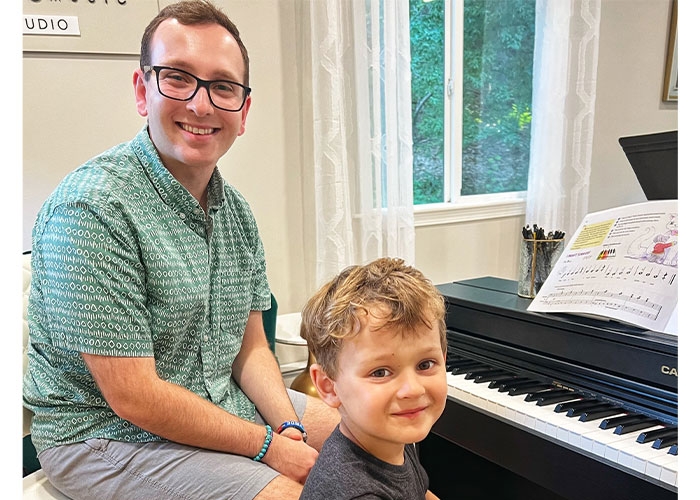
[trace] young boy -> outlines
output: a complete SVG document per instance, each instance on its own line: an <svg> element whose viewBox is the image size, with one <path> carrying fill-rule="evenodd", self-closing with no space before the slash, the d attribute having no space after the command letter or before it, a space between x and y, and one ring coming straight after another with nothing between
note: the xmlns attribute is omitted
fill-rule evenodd
<svg viewBox="0 0 700 500"><path fill-rule="evenodd" d="M320 398L328 405L339 410L341 421L326 442L304 485L301 500L384 499L438 499L428 489L428 477L418 460L415 443L425 438L445 408L447 391L445 362L446 348L445 306L442 295L422 273L399 259L381 258L367 265L349 267L324 286L311 298L302 311L301 335L318 362L309 369Z"/></svg>

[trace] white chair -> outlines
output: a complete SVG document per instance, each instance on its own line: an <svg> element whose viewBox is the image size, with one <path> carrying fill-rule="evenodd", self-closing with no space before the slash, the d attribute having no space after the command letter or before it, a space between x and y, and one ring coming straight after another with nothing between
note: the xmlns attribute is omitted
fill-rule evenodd
<svg viewBox="0 0 700 500"><path fill-rule="evenodd" d="M23 499L30 500L71 500L53 487L41 469L40 469L26 476L23 477ZM29 331L28 326L27 309L31 276L31 261L29 252L23 255L23 367L23 374L27 366L27 348ZM23 438L30 434L30 425L33 414L23 406Z"/></svg>

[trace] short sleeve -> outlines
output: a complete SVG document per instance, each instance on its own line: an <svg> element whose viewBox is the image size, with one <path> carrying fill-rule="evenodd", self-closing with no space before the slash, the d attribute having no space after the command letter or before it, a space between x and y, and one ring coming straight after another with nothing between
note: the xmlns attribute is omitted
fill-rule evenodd
<svg viewBox="0 0 700 500"><path fill-rule="evenodd" d="M126 218L112 206L98 207L82 203L60 204L50 213L32 250L33 282L40 279L41 287L32 287L33 299L42 303L36 310L45 312L44 322L37 320L35 340L45 340L59 347L86 353L113 356L153 356L153 349L149 326L149 315L146 305L145 276L133 234ZM52 332L43 332L42 327ZM32 322L32 309L29 313Z"/></svg>

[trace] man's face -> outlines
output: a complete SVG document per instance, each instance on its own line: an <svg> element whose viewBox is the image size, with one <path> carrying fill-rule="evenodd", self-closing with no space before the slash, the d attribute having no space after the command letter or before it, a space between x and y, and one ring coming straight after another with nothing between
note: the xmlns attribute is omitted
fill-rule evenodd
<svg viewBox="0 0 700 500"><path fill-rule="evenodd" d="M148 118L150 136L166 167L178 178L185 176L194 176L201 171L209 175L221 156L225 154L238 136L243 134L250 101L250 97L239 112L224 111L213 106L204 88L200 88L190 101L177 101L159 94L155 72L151 72L146 81L142 72L138 70L133 74L138 113ZM245 65L238 43L225 28L217 24L195 25L183 25L171 18L161 23L154 34L151 45L151 65L172 67L184 70L206 80L220 79L244 83Z"/></svg>

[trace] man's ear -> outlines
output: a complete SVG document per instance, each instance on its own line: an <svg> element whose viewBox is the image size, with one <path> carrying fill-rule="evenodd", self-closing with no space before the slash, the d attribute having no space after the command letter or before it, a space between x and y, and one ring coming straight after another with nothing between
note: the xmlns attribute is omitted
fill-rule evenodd
<svg viewBox="0 0 700 500"><path fill-rule="evenodd" d="M146 93L147 93L145 77L143 72L139 69L136 69L133 74L132 81L134 89L137 111L140 116L146 117L148 113L147 110L147 98Z"/></svg>
<svg viewBox="0 0 700 500"><path fill-rule="evenodd" d="M324 403L333 408L337 408L340 406L341 402L335 390L335 382L330 378L319 364L315 363L310 366L310 376L316 388L320 399L324 401Z"/></svg>
<svg viewBox="0 0 700 500"><path fill-rule="evenodd" d="M252 101L250 96L248 96L244 105L241 111L240 111L242 115L241 120L240 128L239 129L238 136L242 136L245 131L246 125L246 121L247 117Z"/></svg>

